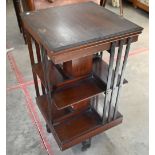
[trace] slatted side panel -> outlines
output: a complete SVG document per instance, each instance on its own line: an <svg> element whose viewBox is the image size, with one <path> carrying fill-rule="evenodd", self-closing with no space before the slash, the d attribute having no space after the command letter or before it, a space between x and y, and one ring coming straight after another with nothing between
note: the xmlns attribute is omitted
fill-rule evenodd
<svg viewBox="0 0 155 155"><path fill-rule="evenodd" d="M91 101L92 108L102 117L102 124L107 123L117 118L118 110L118 106L120 94L120 91L123 84L124 76L124 72L126 67L127 61L128 56L131 42L131 38L128 38L127 43L127 45L123 45L126 43L122 40L119 41L119 45L118 49L116 46L116 42L111 43L111 49L108 51L110 55L109 62L108 72L107 81L107 85L105 93L99 95L93 98ZM113 69L114 71L114 76L113 73ZM121 75L119 78L119 74ZM123 60L122 58L123 56ZM116 63L115 61L116 59ZM112 84L112 88L111 86Z"/></svg>

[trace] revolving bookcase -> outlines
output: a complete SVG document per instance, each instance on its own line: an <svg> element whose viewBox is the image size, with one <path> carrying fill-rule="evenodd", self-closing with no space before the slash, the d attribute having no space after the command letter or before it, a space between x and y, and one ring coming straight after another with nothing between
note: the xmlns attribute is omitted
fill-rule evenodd
<svg viewBox="0 0 155 155"><path fill-rule="evenodd" d="M131 22L123 18L92 2L86 2L88 3L83 3L64 6L37 11L24 13L21 15L26 35L32 68L36 93L36 102L46 122L47 131L52 133L61 150L64 150L71 147L76 144L82 143L82 150L85 150L90 147L92 137L113 127L121 123L123 118L121 114L118 110L119 97L122 86L128 81L124 79L124 73L131 43L136 42L140 33L142 32L142 28ZM42 84L38 83L38 78L39 78Z"/></svg>

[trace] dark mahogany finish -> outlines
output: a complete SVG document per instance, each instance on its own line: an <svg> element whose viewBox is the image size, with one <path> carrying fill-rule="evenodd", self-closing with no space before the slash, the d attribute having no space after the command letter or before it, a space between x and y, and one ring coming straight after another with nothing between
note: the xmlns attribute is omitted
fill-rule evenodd
<svg viewBox="0 0 155 155"><path fill-rule="evenodd" d="M20 0L13 0L13 3L16 15L18 24L20 31L21 33L22 31L22 26L20 14L21 13L21 9Z"/></svg>
<svg viewBox="0 0 155 155"><path fill-rule="evenodd" d="M121 123L123 116L118 112L119 95L123 84L128 83L124 78L124 73L131 43L138 41L138 35L142 32L142 28L131 22L91 2L86 3L76 4L38 11L30 12L22 14L23 24L26 31L28 45L36 92L36 98L37 104L47 124L47 131L53 134L61 150L64 150L74 145L82 142L83 145L82 150L90 146L90 138ZM96 55L94 58L94 54L100 52L104 55L105 51L109 53L109 63L107 63L102 59L102 55ZM37 76L40 78L42 91L39 91L39 84L37 80ZM37 51L33 51L32 44L33 40ZM99 99L100 95L103 96L103 101ZM114 63L115 59L116 55L116 63ZM125 58L122 60L122 55Z"/></svg>
<svg viewBox="0 0 155 155"><path fill-rule="evenodd" d="M82 3L78 4L59 7L34 12L30 12L26 14L22 14L22 19L24 20L24 24L25 28L29 30L29 31L35 38L38 42L42 42L43 45L46 49L50 57L54 63L60 63L65 60L65 61L70 60L81 57L82 52L77 52L84 48L85 48L84 55L82 56L86 56L97 52L93 47L100 45L97 50L105 50L110 49L110 41L118 40L115 38L126 38L130 35L134 36L142 32L142 28L123 18L91 2L86 3ZM76 50L76 53L72 52ZM106 44L107 41L109 44Z"/></svg>
<svg viewBox="0 0 155 155"><path fill-rule="evenodd" d="M76 3L78 3L92 1L104 7L105 7L106 2L108 1L106 0L13 0L15 10L17 18L18 24L20 31L24 33L24 31L22 27L22 23L20 15L23 11L24 12L38 10L54 7L65 5ZM123 15L123 11L122 0L120 0L120 15ZM25 38L25 35L24 36Z"/></svg>
<svg viewBox="0 0 155 155"><path fill-rule="evenodd" d="M89 0L56 0L52 1L48 0L13 0L13 2L14 6L17 19L18 25L21 33L22 31L23 35L25 41L26 43L25 33L22 25L22 21L20 15L23 12L38 10L54 7L59 6L71 4L76 3L86 2L91 1ZM99 0L91 0L92 1L96 3L101 5L102 7L103 2Z"/></svg>

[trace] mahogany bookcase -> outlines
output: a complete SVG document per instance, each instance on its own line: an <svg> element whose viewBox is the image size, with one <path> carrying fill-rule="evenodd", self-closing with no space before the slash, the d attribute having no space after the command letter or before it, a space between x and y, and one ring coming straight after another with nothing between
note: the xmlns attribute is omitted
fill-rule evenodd
<svg viewBox="0 0 155 155"><path fill-rule="evenodd" d="M92 2L87 2L46 9L44 10L29 12L24 13L21 15L28 40L28 46L32 69L36 93L36 102L46 122L47 131L52 133L61 150L64 150L71 147L76 144L83 143L82 150L86 150L91 145L90 141L92 137L121 123L123 117L118 110L119 95L123 84L128 83L124 78L124 73L130 48L130 44L137 41L139 35L143 29L137 25L123 18ZM109 61L107 64L104 60L104 55L106 52L109 56ZM42 84L38 83L38 78L39 78Z"/></svg>

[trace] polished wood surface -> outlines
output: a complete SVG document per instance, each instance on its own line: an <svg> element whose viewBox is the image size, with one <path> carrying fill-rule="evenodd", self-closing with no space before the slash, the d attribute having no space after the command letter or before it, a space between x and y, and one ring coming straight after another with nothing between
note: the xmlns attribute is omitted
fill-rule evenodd
<svg viewBox="0 0 155 155"><path fill-rule="evenodd" d="M110 46L110 41L115 40L120 37L120 38L127 37L132 35L141 34L142 28L131 22L119 16L96 4L91 2L75 4L64 6L38 11L27 13L22 13L22 18L24 22L24 26L38 42L41 42L46 50L47 50L48 54L54 63L61 63L64 59L64 61L71 60L74 58L80 58L81 55L86 56L94 53L90 53L93 47L93 52L98 52L94 50L94 46L99 46L103 40L104 41L102 49L107 50ZM85 53L76 52L74 53L75 50L80 50L76 48L80 48L82 51L85 47ZM88 48L85 44L89 45L89 51ZM109 44L105 43L109 42Z"/></svg>
<svg viewBox="0 0 155 155"><path fill-rule="evenodd" d="M45 95L41 95L43 96L40 96L36 98L37 104L39 108L42 113L42 114L47 122L48 120L49 122L48 109L48 105L47 96ZM51 104L51 110L52 108L51 113L52 117L52 121L56 123L58 121L56 120L60 120L63 116L70 114L70 110L68 109L57 110L57 107L56 109L55 104Z"/></svg>
<svg viewBox="0 0 155 155"><path fill-rule="evenodd" d="M65 73L66 74L70 77L73 77L74 78L83 76L91 74L92 70L93 60L93 56L91 55L89 56L84 57L77 59L76 59L69 61L63 63L63 69ZM79 110L84 107L88 107L90 103L90 99L88 99L83 101L77 102L80 104L76 104L72 105L72 108L78 110ZM77 90L80 91L84 91L82 90ZM87 95L90 96L90 95L91 94Z"/></svg>
<svg viewBox="0 0 155 155"><path fill-rule="evenodd" d="M57 125L54 127L56 132L59 136L59 138L63 143L69 141L71 139L75 138L75 136L79 135L87 131L87 130L91 130L95 127L101 124L101 119L97 113L93 112L95 111L89 110L84 113L83 113L76 118L77 119L73 118L69 120L67 121L69 122L64 122L59 125ZM77 126L81 126L80 128Z"/></svg>
<svg viewBox="0 0 155 155"><path fill-rule="evenodd" d="M52 86L54 83L54 87L58 88L61 87L61 88L58 92L60 93L57 93L57 88L54 95L55 103L58 109L61 109L67 106L72 106L72 108L77 110L89 105L90 104L90 100L85 98L87 98L93 96L99 92L94 93L93 92L95 87L92 87L91 83L89 83L89 79L87 84L86 82L88 81L83 81L83 78L82 78L81 89L78 80L80 80L81 78L73 80L68 80L73 77L67 78L66 78L61 74L53 63L49 61L50 66L49 69L50 74L49 75L50 82L52 85L51 84L51 89L52 91ZM105 84L105 85L101 91L100 92L104 92L105 91L105 87L107 83L108 68L108 64L100 58L94 58L93 61L93 67L91 70L91 72L93 68L93 73L99 77ZM37 74L44 86L45 86L45 82L44 81L42 64L40 63L33 65L33 71ZM69 87L68 91L66 91L67 87L64 91L63 88L64 87L68 86L69 83ZM80 98L81 97L86 100L80 102ZM90 87L90 89L84 89L86 88L85 84L86 85ZM119 74L118 82L117 82L119 85L120 76ZM127 80L124 80L124 84L127 83ZM79 92L82 94L80 95L77 96L78 93L79 95ZM86 95L85 91L86 90L88 91ZM83 63L81 64L80 62L80 68ZM83 74L83 70L81 68L81 70ZM78 70L78 76L80 72ZM113 72L113 78L114 76L114 70ZM76 104L76 101L78 101L78 104ZM68 73L63 70L65 72L64 74ZM113 83L113 81L111 84L112 87ZM84 95L83 98L81 95ZM76 68L75 71L77 71ZM98 90L100 89L98 88L97 88ZM87 63L87 58L86 61ZM72 85L70 84L73 83ZM61 96L63 95L64 97ZM55 76L55 80L54 78Z"/></svg>
<svg viewBox="0 0 155 155"><path fill-rule="evenodd" d="M85 2L90 1L88 0L55 0L51 3L50 1L46 0L13 0L15 10L16 14L19 27L21 33L22 31L25 42L26 44L26 36L22 25L22 21L20 15L23 12L32 11L37 10L44 9L48 8L53 7L64 5L76 3ZM90 0L98 4L102 5L103 2L98 0Z"/></svg>
<svg viewBox="0 0 155 155"><path fill-rule="evenodd" d="M105 89L106 85L100 81L99 81L94 77L91 76L85 79L74 82L69 84L69 85L56 89L53 95L53 100L54 100L56 105L58 109L60 109L79 103L77 104L81 104L79 102L86 99L90 98L96 95L105 91Z"/></svg>
<svg viewBox="0 0 155 155"><path fill-rule="evenodd" d="M130 33L136 32L142 30L142 28L131 22L123 18L92 2L83 3L64 6L60 7L52 8L44 10L32 12L28 14L24 13L22 15L24 22L25 27L31 32L33 31L33 35L37 38L46 46L49 51L56 53L62 50L77 46L84 45L84 44L96 41L100 41L104 39L108 39L116 37Z"/></svg>
<svg viewBox="0 0 155 155"><path fill-rule="evenodd" d="M66 74L68 74L68 76L75 77L77 77L87 75L91 73L92 69L93 61L92 62L93 58L92 60L93 56L91 54L90 56L84 57L77 59L71 60L73 61L68 61L63 63L63 69Z"/></svg>
<svg viewBox="0 0 155 155"><path fill-rule="evenodd" d="M54 84L54 87L56 87L65 81L66 79L58 70L50 60L49 63L49 70L50 72L49 77L51 84L51 89ZM33 65L32 68L35 73L36 73L41 80L44 86L45 86L45 81L43 71L43 64L41 63L37 63Z"/></svg>
<svg viewBox="0 0 155 155"><path fill-rule="evenodd" d="M78 80L81 79L81 78L76 78L74 80L72 80L72 76L71 79L68 77L66 78L66 75L65 76L63 74L67 74L64 72L64 70L61 71L60 73L59 70L57 69L57 66L54 66L53 63L51 61L49 61L50 67L49 66L50 74L49 74L49 77L51 84L54 84L54 87L58 88L57 87L61 87L67 85L68 83L71 83L72 81L77 81ZM103 60L101 58L95 58L93 59L93 67L92 67L92 71L96 75L101 78L100 78L104 83L107 84L107 76L108 76L108 64ZM40 78L41 81L45 87L45 80L44 80L44 76L43 76L43 66L42 66L42 63L37 63L32 66L33 71L37 74L37 76ZM124 84L126 84L127 83L127 80L126 79L124 79ZM118 82L117 82L119 84L120 75L119 75ZM56 78L54 80L53 75L55 75ZM114 76L114 69L112 75ZM113 83L111 83L111 86ZM63 74L61 72L63 72ZM53 70L52 69L53 68ZM83 78L82 78L83 79ZM55 83L55 84L54 83ZM52 87L52 86L51 86Z"/></svg>

